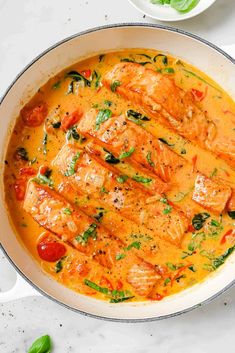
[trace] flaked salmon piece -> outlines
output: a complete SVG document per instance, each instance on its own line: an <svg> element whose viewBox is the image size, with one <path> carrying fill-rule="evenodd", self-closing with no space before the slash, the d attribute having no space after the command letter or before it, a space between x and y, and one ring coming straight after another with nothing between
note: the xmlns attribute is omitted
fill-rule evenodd
<svg viewBox="0 0 235 353"><path fill-rule="evenodd" d="M228 133L226 137L220 135L216 121L212 121L195 103L192 94L183 90L175 85L175 82L170 78L151 69L146 68L136 63L123 62L115 65L105 76L102 83L108 88L112 87L113 82L118 81L120 85L116 85L116 92L130 101L139 105L153 117L161 123L177 132L184 137L211 151L225 160L234 167L235 165L235 141L233 136Z"/></svg>
<svg viewBox="0 0 235 353"><path fill-rule="evenodd" d="M138 264L134 264L129 270L127 274L127 282L133 286L138 294L142 296L147 296L153 289L157 282L161 277L160 276L156 271L154 267L148 263L144 261L140 261Z"/></svg>
<svg viewBox="0 0 235 353"><path fill-rule="evenodd" d="M68 242L80 251L94 258L104 266L110 268L112 267L116 257L123 245L122 242L117 239L112 239L109 233L94 222L94 220L82 212L72 207L65 199L49 188L30 181L27 188L26 195L23 207L25 211L29 213L42 227L54 233L64 241Z"/></svg>
<svg viewBox="0 0 235 353"><path fill-rule="evenodd" d="M227 207L226 207L228 211L235 211L235 189L232 189L231 197L229 199L227 205Z"/></svg>
<svg viewBox="0 0 235 353"><path fill-rule="evenodd" d="M99 200L103 204L140 225L142 225L153 231L158 236L179 246L183 236L188 228L188 220L182 213L176 210L165 202L161 202L161 197L159 194L159 199L149 203L149 195L141 190L136 188L135 184L129 179L123 183L117 182L118 174L108 169L86 152L79 150L75 145L65 145L58 154L53 163L56 168L63 174L66 175L72 160L79 152L80 156L76 162L74 174L67 177L67 179L78 191L81 190L94 198Z"/></svg>
<svg viewBox="0 0 235 353"><path fill-rule="evenodd" d="M141 127L130 121L123 115L110 118L99 126L99 129L96 128L96 118L98 114L98 110L92 109L80 119L78 126L78 130L84 134L89 135L96 138L98 143L100 143L108 149L117 157L121 156L125 152L134 151L129 155L128 160L133 161L140 164L146 168L152 171L165 182L170 181L172 177L177 171L178 169L183 167L185 163L184 159L171 150L168 146ZM159 181L159 185L161 185L161 181Z"/></svg>
<svg viewBox="0 0 235 353"><path fill-rule="evenodd" d="M192 199L203 207L212 211L216 213L222 213L225 208L228 201L231 196L231 189L229 186L222 184L218 184L211 179L201 174L198 174L195 183Z"/></svg>

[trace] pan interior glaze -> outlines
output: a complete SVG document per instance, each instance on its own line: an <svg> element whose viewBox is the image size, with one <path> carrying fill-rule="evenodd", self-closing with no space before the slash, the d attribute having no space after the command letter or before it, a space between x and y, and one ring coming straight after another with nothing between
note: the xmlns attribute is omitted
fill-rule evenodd
<svg viewBox="0 0 235 353"><path fill-rule="evenodd" d="M85 33L80 36L76 36L56 46L35 61L18 79L13 85L4 98L0 108L1 140L1 148L3 159L7 139L13 123L22 105L34 95L37 87L41 86L58 72L83 58L91 56L97 53L129 48L153 48L179 57L197 67L213 78L234 98L235 92L233 85L235 77L234 65L230 59L220 53L215 49L200 41L185 34L175 32L168 29L135 25L131 26L125 25L119 27L105 28ZM161 318L184 311L208 299L228 286L234 279L234 255L229 259L226 265L205 281L183 292L165 299L161 302L141 303L125 303L118 305L97 301L77 294L56 283L42 273L37 265L15 235L10 224L3 201L0 210L3 230L0 235L2 244L9 257L27 278L45 293L71 308L95 316L113 319L126 320L139 320Z"/></svg>

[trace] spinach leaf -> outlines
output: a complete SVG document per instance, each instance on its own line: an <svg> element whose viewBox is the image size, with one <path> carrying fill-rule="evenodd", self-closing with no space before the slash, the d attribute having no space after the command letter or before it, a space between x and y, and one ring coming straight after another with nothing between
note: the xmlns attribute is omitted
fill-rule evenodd
<svg viewBox="0 0 235 353"><path fill-rule="evenodd" d="M128 176L126 175L121 175L117 177L116 180L120 183L124 183L128 178Z"/></svg>
<svg viewBox="0 0 235 353"><path fill-rule="evenodd" d="M130 157L133 153L134 153L135 149L134 147L131 147L129 151L123 152L120 154L119 159L122 159Z"/></svg>
<svg viewBox="0 0 235 353"><path fill-rule="evenodd" d="M105 150L107 153L105 157L105 161L108 163L113 164L117 164L121 161L119 159L114 156L113 155L112 153L107 150Z"/></svg>
<svg viewBox="0 0 235 353"><path fill-rule="evenodd" d="M105 212L104 208L100 207L96 209L99 211L96 215L93 216L99 223L103 217L103 216Z"/></svg>
<svg viewBox="0 0 235 353"><path fill-rule="evenodd" d="M56 129L59 129L61 125L61 123L59 120L58 122L52 123L52 127Z"/></svg>
<svg viewBox="0 0 235 353"><path fill-rule="evenodd" d="M66 77L69 77L73 79L73 81L82 81L84 82L84 86L88 86L89 87L91 86L91 82L78 72L76 71L71 71L66 74Z"/></svg>
<svg viewBox="0 0 235 353"><path fill-rule="evenodd" d="M135 248L139 250L141 246L141 243L139 241L135 241L133 242L124 249L124 250L129 251L133 248Z"/></svg>
<svg viewBox="0 0 235 353"><path fill-rule="evenodd" d="M50 353L52 348L52 346L51 339L49 335L46 335L42 336L36 340L35 340L31 346L28 350L27 353Z"/></svg>
<svg viewBox="0 0 235 353"><path fill-rule="evenodd" d="M219 89L211 84L203 78L195 73L191 71L184 68L182 68L182 70L192 76L197 78L199 80L205 83L219 92L222 92Z"/></svg>
<svg viewBox="0 0 235 353"><path fill-rule="evenodd" d="M136 60L128 58L123 58L122 57L121 62L129 62L136 63L143 66L147 64L151 64L151 62L150 61L138 62Z"/></svg>
<svg viewBox="0 0 235 353"><path fill-rule="evenodd" d="M15 154L18 160L19 159L26 161L29 161L28 153L26 149L23 147L18 147L16 150Z"/></svg>
<svg viewBox="0 0 235 353"><path fill-rule="evenodd" d="M118 261L126 257L126 254L117 254L116 257L116 261Z"/></svg>
<svg viewBox="0 0 235 353"><path fill-rule="evenodd" d="M207 220L210 216L211 215L205 212L202 213L201 213L194 215L194 216L192 220L192 224L193 226L196 230L200 230L203 227L206 220L206 218Z"/></svg>
<svg viewBox="0 0 235 353"><path fill-rule="evenodd" d="M226 250L223 254L216 258L212 260L212 265L214 269L216 269L222 265L223 263L224 265L225 260L232 254L235 249L235 245L231 247Z"/></svg>
<svg viewBox="0 0 235 353"><path fill-rule="evenodd" d="M186 13L190 11L198 4L199 0L171 0L170 4L172 8L173 8L179 12Z"/></svg>
<svg viewBox="0 0 235 353"><path fill-rule="evenodd" d="M163 143L169 146L169 147L173 147L174 145L175 144L170 144L166 139L162 138L158 138L158 140L159 140Z"/></svg>
<svg viewBox="0 0 235 353"><path fill-rule="evenodd" d="M50 178L52 171L53 170L48 169L45 175L44 174L40 174L40 171L34 179L33 177L33 181L34 181L39 184L44 184L50 186L48 187L53 187L54 183Z"/></svg>
<svg viewBox="0 0 235 353"><path fill-rule="evenodd" d="M77 152L76 155L74 155L68 169L64 174L64 175L68 177L69 176L71 176L75 174L75 169L76 163L80 156L80 152Z"/></svg>
<svg viewBox="0 0 235 353"><path fill-rule="evenodd" d="M77 131L77 126L75 125L73 126L68 130L67 135L67 139L70 140L72 138L77 141L80 139L80 136Z"/></svg>
<svg viewBox="0 0 235 353"><path fill-rule="evenodd" d="M117 80L116 80L112 82L110 86L112 92L116 92L117 86L118 88L121 84L121 82Z"/></svg>
<svg viewBox="0 0 235 353"><path fill-rule="evenodd" d="M110 118L112 117L112 111L109 109L101 109L98 114L96 118L96 122L95 127L96 130L99 130L101 124L106 121Z"/></svg>
<svg viewBox="0 0 235 353"><path fill-rule="evenodd" d="M165 68L161 70L162 73L165 74L163 73L171 74L175 73L175 70L173 68L169 67L167 68Z"/></svg>
<svg viewBox="0 0 235 353"><path fill-rule="evenodd" d="M151 158L151 151L148 152L146 157L147 161L151 167L154 167L155 165Z"/></svg>
<svg viewBox="0 0 235 353"><path fill-rule="evenodd" d="M68 208L65 208L63 211L64 214L71 215L72 214L72 210Z"/></svg>
<svg viewBox="0 0 235 353"><path fill-rule="evenodd" d="M137 120L146 121L150 121L150 118L146 117L148 116L145 116L142 114L131 109L126 112L128 113L126 113L128 118L132 117L133 118Z"/></svg>
<svg viewBox="0 0 235 353"><path fill-rule="evenodd" d="M228 216L233 219L235 219L235 211L228 211Z"/></svg>
<svg viewBox="0 0 235 353"><path fill-rule="evenodd" d="M100 62L104 61L105 55L106 54L102 54L100 55L99 56L99 62Z"/></svg>
<svg viewBox="0 0 235 353"><path fill-rule="evenodd" d="M160 58L162 58L162 63L165 65L169 64L168 63L168 59L166 55L162 54L157 54L153 59L154 62L156 62L158 58L162 57Z"/></svg>
<svg viewBox="0 0 235 353"><path fill-rule="evenodd" d="M89 227L83 234L76 237L75 239L80 243L83 245L85 245L88 241L88 240L91 236L95 241L97 238L97 233L96 229L98 224L92 223Z"/></svg>
<svg viewBox="0 0 235 353"><path fill-rule="evenodd" d="M94 70L92 74L92 81L94 81L95 88L98 88L100 84L100 82L101 74Z"/></svg>

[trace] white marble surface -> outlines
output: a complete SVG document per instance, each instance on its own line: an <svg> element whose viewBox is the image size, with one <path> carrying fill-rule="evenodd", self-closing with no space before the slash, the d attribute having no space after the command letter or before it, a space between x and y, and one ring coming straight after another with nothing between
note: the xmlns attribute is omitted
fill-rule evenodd
<svg viewBox="0 0 235 353"><path fill-rule="evenodd" d="M106 322L83 317L64 308L43 297L30 297L12 302L0 304L0 353L11 353L15 352L24 353L34 339L43 334L50 334L53 340L55 353L79 352L86 353L190 353L219 353L223 351L233 351L235 327L235 287L206 306L179 317L158 322L137 324L125 324ZM20 69L44 49L62 38L88 28L104 24L123 22L155 22L138 13L126 0L66 0L0 0L0 96ZM218 0L208 11L194 19L175 24L169 24L197 34L219 45L229 45L235 43L235 0ZM15 272L0 252L0 292L11 287L15 279Z"/></svg>

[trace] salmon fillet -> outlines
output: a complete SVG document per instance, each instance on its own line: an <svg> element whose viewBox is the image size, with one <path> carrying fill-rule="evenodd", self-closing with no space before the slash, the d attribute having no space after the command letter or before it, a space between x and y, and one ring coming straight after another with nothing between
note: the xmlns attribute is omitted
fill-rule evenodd
<svg viewBox="0 0 235 353"><path fill-rule="evenodd" d="M25 199L23 206L25 211L32 215L35 221L48 230L57 235L60 239L73 245L77 250L86 254L101 265L110 269L117 264L117 256L123 252L123 243L117 238L112 236L101 226L93 222L95 221L78 209L74 209L71 204L67 202L64 198L46 186L39 185L33 181L29 181ZM143 279L146 290L141 292L145 295L149 293L160 277L155 271L155 282L153 278L154 267L151 272L146 273ZM132 262L137 266L141 266L143 260L139 258L129 251L127 264ZM147 290L145 282L147 282L149 277L149 292ZM145 267L147 266L151 267L153 265L146 263ZM136 289L135 285L132 286ZM136 292L141 295L137 290ZM124 267L125 264L123 259Z"/></svg>
<svg viewBox="0 0 235 353"><path fill-rule="evenodd" d="M116 81L120 82L115 91L128 100L141 106L158 121L191 141L199 144L202 148L206 148L222 158L234 167L235 165L235 138L227 132L227 136L221 136L215 121L210 120L204 112L198 107L195 104L191 93L187 92L176 86L173 80L162 74L135 63L123 62L115 65L105 76L102 83L109 88Z"/></svg>
<svg viewBox="0 0 235 353"><path fill-rule="evenodd" d="M95 223L93 219L89 217L82 212L75 209L65 199L49 188L30 181L28 185L23 206L24 210L30 214L36 222L46 229L54 233L64 241L68 242L81 252L93 257L95 259L102 265L106 267L111 268L115 262L115 258L124 244L118 240L113 240L110 235L105 230Z"/></svg>
<svg viewBox="0 0 235 353"><path fill-rule="evenodd" d="M152 171L165 182L170 181L172 177L177 171L178 169L183 167L185 163L183 158L179 156L174 152L165 144L159 140L140 126L129 120L123 115L116 117L112 117L100 125L98 131L96 128L96 118L98 114L98 110L92 109L80 119L78 126L78 130L84 134L89 135L95 138L97 142L102 144L118 158L123 153L134 150L127 159L131 162L133 161L140 164L146 168ZM161 181L159 181L159 186L161 187Z"/></svg>
<svg viewBox="0 0 235 353"><path fill-rule="evenodd" d="M218 184L211 179L204 176L205 175L198 174L195 181L195 185L192 198L194 201L198 203L205 208L210 210L216 213L222 213L225 208L228 201L231 196L231 188L228 186L222 184Z"/></svg>
<svg viewBox="0 0 235 353"><path fill-rule="evenodd" d="M148 194L140 189L137 189L135 184L129 179L122 184L117 181L118 174L112 172L87 153L77 148L73 145L65 145L58 154L53 163L56 168L65 175L73 159L79 152L80 156L76 163L76 170L73 175L66 177L78 191L82 191L96 199L100 200L102 204L107 206L138 224L143 225L154 232L158 238L158 236L179 246L183 236L188 228L188 221L182 212L176 210L165 202L160 202L161 198L159 194L159 199L152 202Z"/></svg>
<svg viewBox="0 0 235 353"><path fill-rule="evenodd" d="M142 296L146 296L151 292L157 281L161 278L160 275L156 272L155 267L144 261L143 261L138 264L134 264L129 270L127 276L127 282L133 286L138 294Z"/></svg>

